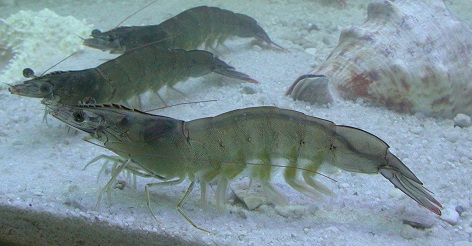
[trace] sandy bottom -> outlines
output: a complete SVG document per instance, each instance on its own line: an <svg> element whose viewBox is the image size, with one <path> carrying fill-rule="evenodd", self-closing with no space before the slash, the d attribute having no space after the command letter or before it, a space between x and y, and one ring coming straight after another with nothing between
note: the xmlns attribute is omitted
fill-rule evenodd
<svg viewBox="0 0 472 246"><path fill-rule="evenodd" d="M366 16L367 1L348 1L345 7L325 1L280 0L240 1L198 1L160 1L127 21L124 25L142 25L158 23L191 7L202 5L216 6L249 15L257 19L275 42L291 51L287 53L264 49L246 40L235 39L226 43L227 48L218 49L218 57L262 83L248 84L214 75L179 83L176 88L188 95L185 99L174 92L163 90L162 94L168 104L190 101L217 100L209 103L199 103L168 108L153 113L185 120L211 116L239 108L267 105L296 110L312 116L328 119L338 124L358 127L374 134L384 140L391 146L390 150L406 164L444 206L442 217L436 216L397 190L380 175L367 175L329 170L323 172L337 182L321 177L317 178L333 190L335 197L321 197L315 201L291 189L280 176L274 177L276 186L290 201L289 206L281 208L262 202L249 211L236 197L247 195L253 203L260 194L255 191L247 191L247 179L237 179L230 185L238 196L232 195L225 209L219 211L212 200L206 209L199 203L200 193L197 187L182 208L198 226L210 230L210 234L194 229L175 208L190 182L151 191L151 204L160 224L151 216L145 202L144 185L154 180L138 178L135 190L125 176L120 178L125 184L123 189L113 189L111 203L103 199L100 207L96 206L98 194L110 177L107 173L96 179L101 166L97 164L83 170L84 165L98 155L112 153L81 140L84 135L70 130L60 122L50 117L47 124L42 121L44 110L38 99L13 96L6 90L0 91L0 173L0 240L22 244L84 244L144 244L271 245L471 245L472 221L471 210L472 128L456 128L452 120L423 117L419 115L406 115L358 103L340 102L327 106L316 106L294 101L284 96L285 91L298 76L308 72L323 61L335 46L342 27L361 24ZM39 11L47 7L61 16L73 16L101 30L108 30L140 7L129 1L66 1L60 5L55 1L43 1L43 5L35 5L19 0L16 6L0 6L0 17L5 18L21 9ZM92 67L113 56L91 49L85 49L52 70L76 70ZM24 64L40 73L67 55L58 52L57 56L41 56L43 48L54 47L54 43L46 42L37 47L37 54L44 60L35 64ZM469 2L447 1L453 10L468 22L472 8ZM14 84L23 80L20 73L17 78L2 83ZM0 60L0 68L6 59L5 54Z"/></svg>
<svg viewBox="0 0 472 246"><path fill-rule="evenodd" d="M1 57L0 62L0 70L2 70L6 69L7 65L10 63L12 58L13 58L13 54L11 50L9 48L0 46L0 53Z"/></svg>

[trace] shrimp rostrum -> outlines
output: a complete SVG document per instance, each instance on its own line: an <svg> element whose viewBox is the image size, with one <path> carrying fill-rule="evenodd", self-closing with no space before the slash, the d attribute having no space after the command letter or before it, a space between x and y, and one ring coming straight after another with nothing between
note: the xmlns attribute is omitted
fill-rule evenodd
<svg viewBox="0 0 472 246"><path fill-rule="evenodd" d="M268 35L257 22L256 20L246 15L215 7L200 6L189 9L157 25L139 26L123 26L104 32L97 29L93 30L91 34L92 38L84 39L84 45L112 53L122 53L126 51L152 43L155 43L165 48L196 49L204 43L207 49L215 44L213 43L222 44L228 37L235 36L246 38L254 38L260 42L277 47L279 49L286 50L273 42Z"/></svg>
<svg viewBox="0 0 472 246"><path fill-rule="evenodd" d="M98 103L120 103L128 104L128 100L151 89L159 97L158 91L165 86L172 88L178 82L191 77L200 77L213 72L228 77L254 83L259 83L247 75L239 72L209 52L201 50L194 50L188 51L177 49L165 49L153 44L132 50L114 59L108 61L95 68L76 71L59 71L36 77L24 71L25 76L34 77L22 83L10 87L9 91L13 94L30 97L42 98L64 104L75 105L87 98L92 98Z"/></svg>
<svg viewBox="0 0 472 246"><path fill-rule="evenodd" d="M287 184L296 190L310 197L316 197L321 193L330 194L329 189L313 178L322 164L331 165L349 172L372 174L380 173L396 187L418 203L436 214L440 215L442 206L430 193L419 179L394 155L388 150L389 146L379 138L363 130L348 126L336 125L330 121L309 116L296 111L270 107L256 107L231 111L217 116L193 120L188 122L158 115L152 115L113 104L101 105L63 106L52 103L48 105L50 114L69 125L89 134L106 148L132 163L131 172L143 173L163 181L157 185L149 183L146 188L153 186L176 184L188 178L191 183L178 208L189 194L197 181L201 184L204 198L208 182L217 182L216 198L218 203L225 202L229 182L243 173L259 181L270 200L280 201L279 193L271 183L271 176L280 169ZM282 158L288 161L286 165L273 165L273 160ZM185 214L180 212L194 225Z"/></svg>

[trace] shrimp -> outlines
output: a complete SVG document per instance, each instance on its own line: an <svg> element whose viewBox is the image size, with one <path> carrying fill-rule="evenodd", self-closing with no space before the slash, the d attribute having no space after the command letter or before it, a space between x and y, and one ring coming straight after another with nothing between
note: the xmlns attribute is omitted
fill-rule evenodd
<svg viewBox="0 0 472 246"><path fill-rule="evenodd" d="M132 50L95 68L76 71L60 71L47 74L36 78L30 68L24 70L25 77L33 77L33 79L25 81L21 84L10 86L9 91L13 94L30 97L42 98L64 104L75 105L86 98L93 98L98 103L116 103L121 102L128 104L128 100L149 90L154 91L158 97L158 91L164 86L172 88L179 81L192 77L199 77L214 72L232 78L254 83L259 83L245 74L235 71L233 67L218 59L210 52L199 50L186 51L177 49L175 50L165 49L152 44Z"/></svg>
<svg viewBox="0 0 472 246"><path fill-rule="evenodd" d="M252 178L260 181L269 200L281 201L280 194L271 183L271 178L276 170L282 170L284 178L288 185L309 197L316 198L320 193L331 194L329 189L313 178L322 164L328 164L347 171L370 174L380 173L396 187L418 203L436 214L441 216L442 205L432 197L419 179L394 155L388 150L389 146L379 138L363 130L349 126L337 125L330 121L309 116L296 111L267 106L241 109L228 112L217 116L193 120L188 122L163 116L149 114L114 104L96 105L66 106L46 102L50 114L70 126L87 133L106 148L119 155L116 160L123 171L130 162L130 171L138 175L157 178L161 183L150 183L145 186L148 207L153 215L149 202L149 188L154 187L175 185L188 178L191 183L177 207L179 212L195 227L199 229L181 209L182 204L193 189L196 182L200 182L202 189L202 197L206 197L206 185L217 180L216 200L218 205L225 202L229 182L245 172ZM271 161L282 158L287 160L287 165L274 165Z"/></svg>
<svg viewBox="0 0 472 246"><path fill-rule="evenodd" d="M256 20L246 15L233 12L215 7L201 6L189 9L157 25L139 26L123 26L104 32L97 29L93 30L90 38L84 40L84 45L112 53L121 53L151 43L157 43L161 46L167 48L177 48L186 50L199 48L199 46L205 43L205 48L210 48L216 41L218 45L224 42L229 36L237 36L245 38L254 38L258 41L274 46L282 50L286 50L272 41Z"/></svg>

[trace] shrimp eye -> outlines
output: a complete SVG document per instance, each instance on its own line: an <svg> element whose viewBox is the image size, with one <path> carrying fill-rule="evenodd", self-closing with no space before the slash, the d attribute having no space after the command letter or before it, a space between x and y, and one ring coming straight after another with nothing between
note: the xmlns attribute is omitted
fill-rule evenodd
<svg viewBox="0 0 472 246"><path fill-rule="evenodd" d="M22 70L24 71L22 72L24 77L27 78L32 78L36 75L34 75L34 71L30 68L26 68Z"/></svg>
<svg viewBox="0 0 472 246"><path fill-rule="evenodd" d="M99 31L101 30L96 29L92 30L91 35L93 37L101 34L103 32Z"/></svg>
<svg viewBox="0 0 472 246"><path fill-rule="evenodd" d="M80 123L81 123L85 121L85 113L82 111L76 111L73 113L74 121Z"/></svg>

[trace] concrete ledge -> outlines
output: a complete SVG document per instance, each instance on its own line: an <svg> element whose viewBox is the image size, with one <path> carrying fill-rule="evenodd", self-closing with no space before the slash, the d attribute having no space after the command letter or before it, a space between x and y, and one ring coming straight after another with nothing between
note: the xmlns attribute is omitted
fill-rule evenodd
<svg viewBox="0 0 472 246"><path fill-rule="evenodd" d="M24 210L4 205L0 207L0 242L9 245L157 245L204 245L203 242L189 242L167 234L138 230L131 230L106 223L98 220L92 221L86 218L68 217L59 217L53 214L31 210Z"/></svg>

